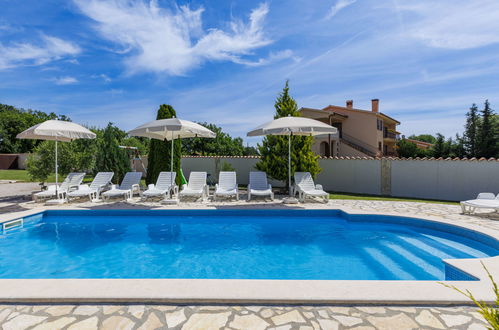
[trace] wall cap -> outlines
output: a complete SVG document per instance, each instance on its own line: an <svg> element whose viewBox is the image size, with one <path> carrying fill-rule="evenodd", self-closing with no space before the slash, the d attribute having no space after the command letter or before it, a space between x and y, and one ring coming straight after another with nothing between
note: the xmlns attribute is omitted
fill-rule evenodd
<svg viewBox="0 0 499 330"><path fill-rule="evenodd" d="M455 158L449 157L445 158L425 157L422 158L418 157L413 158L411 157L407 158L403 157L386 157L348 156L333 157L319 156L318 158L322 160L381 160L381 159L397 161L415 161L413 160L422 161L456 161L479 162L487 162L498 161L499 163L499 158L487 158L483 157L479 159L475 158L476 157L470 158L462 157L464 158L454 157ZM181 158L208 158L231 159L259 159L259 156L209 156L189 155L185 155Z"/></svg>

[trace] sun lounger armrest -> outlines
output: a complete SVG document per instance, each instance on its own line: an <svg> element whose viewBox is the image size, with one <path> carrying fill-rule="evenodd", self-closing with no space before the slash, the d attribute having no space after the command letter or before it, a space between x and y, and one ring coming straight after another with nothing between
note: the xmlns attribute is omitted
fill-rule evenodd
<svg viewBox="0 0 499 330"><path fill-rule="evenodd" d="M186 184L182 184L184 185L181 185L181 189L182 191L185 190L187 185Z"/></svg>
<svg viewBox="0 0 499 330"><path fill-rule="evenodd" d="M272 188L271 184L268 184L268 189L271 190L272 190Z"/></svg>
<svg viewBox="0 0 499 330"><path fill-rule="evenodd" d="M46 190L49 191L55 191L57 186L55 185L48 185Z"/></svg>
<svg viewBox="0 0 499 330"><path fill-rule="evenodd" d="M320 184L316 184L315 188L317 189L315 190L323 190L323 186Z"/></svg>
<svg viewBox="0 0 499 330"><path fill-rule="evenodd" d="M89 185L87 184L82 184L78 186L78 190L87 190L89 189Z"/></svg>
<svg viewBox="0 0 499 330"><path fill-rule="evenodd" d="M149 184L148 186L148 190L151 190L155 188L155 184Z"/></svg>
<svg viewBox="0 0 499 330"><path fill-rule="evenodd" d="M219 185L217 184L215 184L215 190L218 190Z"/></svg>
<svg viewBox="0 0 499 330"><path fill-rule="evenodd" d="M206 183L203 187L203 189L206 193L206 196L209 196L209 187Z"/></svg>
<svg viewBox="0 0 499 330"><path fill-rule="evenodd" d="M113 184L111 186L111 190L113 190L117 189L117 185Z"/></svg>

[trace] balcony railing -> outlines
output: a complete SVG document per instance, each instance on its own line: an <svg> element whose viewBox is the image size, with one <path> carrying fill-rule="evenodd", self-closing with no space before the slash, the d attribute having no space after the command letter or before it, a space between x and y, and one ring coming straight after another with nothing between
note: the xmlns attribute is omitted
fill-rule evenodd
<svg viewBox="0 0 499 330"><path fill-rule="evenodd" d="M398 138L398 134L386 131L385 131L383 136L384 138L393 139L397 140Z"/></svg>

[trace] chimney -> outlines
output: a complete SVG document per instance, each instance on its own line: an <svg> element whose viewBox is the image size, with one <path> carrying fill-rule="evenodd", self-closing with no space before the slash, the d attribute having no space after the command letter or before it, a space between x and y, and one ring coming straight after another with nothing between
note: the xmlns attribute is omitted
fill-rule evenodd
<svg viewBox="0 0 499 330"><path fill-rule="evenodd" d="M379 99L373 99L371 100L372 104L372 112L377 112L375 113L379 112Z"/></svg>
<svg viewBox="0 0 499 330"><path fill-rule="evenodd" d="M354 108L353 107L353 100L347 100L346 103L346 107L350 109Z"/></svg>

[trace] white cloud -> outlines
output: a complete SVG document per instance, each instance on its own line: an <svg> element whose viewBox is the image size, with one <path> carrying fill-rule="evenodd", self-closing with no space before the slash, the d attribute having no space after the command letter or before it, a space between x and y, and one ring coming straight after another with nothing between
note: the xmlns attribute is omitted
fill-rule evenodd
<svg viewBox="0 0 499 330"><path fill-rule="evenodd" d="M67 85L79 83L77 82L79 81L75 78L70 76L65 76L63 77L55 78L54 80L55 84L60 85Z"/></svg>
<svg viewBox="0 0 499 330"><path fill-rule="evenodd" d="M254 67L266 65L283 60L287 59L291 59L295 62L300 62L301 58L294 56L293 50L288 49L276 52L272 52L265 58L261 58L255 61L248 60L242 59L236 59L232 60L236 63Z"/></svg>
<svg viewBox="0 0 499 330"><path fill-rule="evenodd" d="M233 19L229 24L230 28L227 32L216 28L203 30L201 16L204 9L201 7L194 10L187 6L181 6L172 11L159 7L155 1L145 2L141 0L112 0L108 1L96 0L74 0L81 11L90 18L96 22L95 28L104 38L119 45L120 51L128 56L125 62L130 73L135 73L140 71L157 72L163 72L173 75L181 75L209 60L242 63L246 61L245 56L251 55L252 51L273 42L265 36L263 30L264 20L269 10L266 3L261 4L251 12L248 22Z"/></svg>
<svg viewBox="0 0 499 330"><path fill-rule="evenodd" d="M46 35L42 35L40 44L24 43L20 42L5 46L0 43L0 70L15 67L22 65L41 65L61 58L67 56L73 56L79 54L81 50L78 46L70 42L54 37Z"/></svg>
<svg viewBox="0 0 499 330"><path fill-rule="evenodd" d="M333 17L338 14L338 12L347 7L355 3L357 1L355 0L338 0L330 9L328 13L324 19L327 20L331 19Z"/></svg>
<svg viewBox="0 0 499 330"><path fill-rule="evenodd" d="M91 77L95 79L101 79L105 82L108 83L112 81L112 80L108 75L104 74L100 74L98 75L92 75Z"/></svg>
<svg viewBox="0 0 499 330"><path fill-rule="evenodd" d="M108 76L105 74L101 74L99 75L106 83L107 81L107 83L112 81L112 79Z"/></svg>
<svg viewBox="0 0 499 330"><path fill-rule="evenodd" d="M497 32L499 29L499 2L496 0L475 0L471 1L465 0L418 1L414 0L398 4L397 8L403 13L408 14L405 18L407 25L407 30L406 32L409 36L420 40L431 47L451 49L464 49L480 47L499 42L499 35Z"/></svg>

